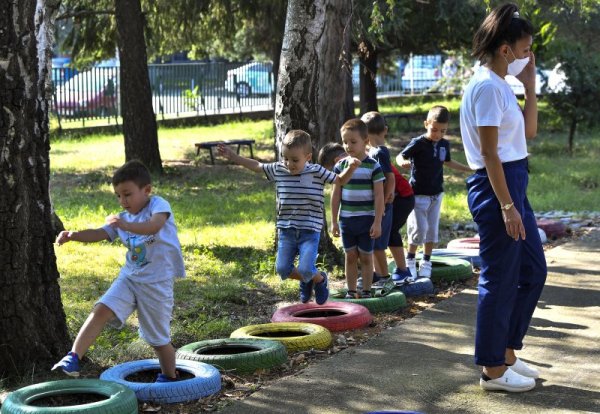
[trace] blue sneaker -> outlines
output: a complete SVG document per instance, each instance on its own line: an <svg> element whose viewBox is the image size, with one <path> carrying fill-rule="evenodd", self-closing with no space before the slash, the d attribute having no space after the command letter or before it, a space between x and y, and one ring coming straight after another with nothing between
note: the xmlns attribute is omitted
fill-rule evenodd
<svg viewBox="0 0 600 414"><path fill-rule="evenodd" d="M176 378L168 377L168 376L162 373L159 373L155 381L155 383L165 383L178 381L180 379Z"/></svg>
<svg viewBox="0 0 600 414"><path fill-rule="evenodd" d="M66 356L53 366L52 370L56 370L60 368L66 375L73 377L78 377L80 373L79 374L80 369L79 364L79 358L77 354L73 352L69 352Z"/></svg>
<svg viewBox="0 0 600 414"><path fill-rule="evenodd" d="M300 281L300 299L302 303L306 303L310 301L312 294L313 286L314 284L312 280L308 282Z"/></svg>
<svg viewBox="0 0 600 414"><path fill-rule="evenodd" d="M404 284L409 282L412 277L411 273L408 269L404 270L399 270L401 269L396 268L392 274L392 279L395 283L399 285Z"/></svg>
<svg viewBox="0 0 600 414"><path fill-rule="evenodd" d="M328 281L328 275L324 272L320 272L324 279L320 282L315 284L314 291L315 289L315 299L317 304L320 305L324 304L327 300L329 296Z"/></svg>

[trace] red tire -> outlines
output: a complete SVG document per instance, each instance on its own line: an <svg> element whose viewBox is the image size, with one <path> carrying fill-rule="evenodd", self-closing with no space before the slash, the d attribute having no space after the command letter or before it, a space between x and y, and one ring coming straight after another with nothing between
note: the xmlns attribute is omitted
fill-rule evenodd
<svg viewBox="0 0 600 414"><path fill-rule="evenodd" d="M566 236L567 229L565 224L559 221L544 219L538 219L537 222L537 227L543 229L548 239L555 239Z"/></svg>
<svg viewBox="0 0 600 414"><path fill-rule="evenodd" d="M323 305L318 305L314 303L298 304L282 307L273 314L271 322L299 322L316 324L334 332L358 329L368 326L372 321L372 316L366 307L354 303L346 302L327 302Z"/></svg>
<svg viewBox="0 0 600 414"><path fill-rule="evenodd" d="M448 249L479 249L479 245L480 241L479 237L473 237L471 238L462 238L451 240L447 245Z"/></svg>

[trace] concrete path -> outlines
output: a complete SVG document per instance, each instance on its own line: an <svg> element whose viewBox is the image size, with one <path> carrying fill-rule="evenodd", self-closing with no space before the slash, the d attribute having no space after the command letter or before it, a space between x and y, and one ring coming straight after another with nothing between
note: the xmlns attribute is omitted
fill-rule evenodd
<svg viewBox="0 0 600 414"><path fill-rule="evenodd" d="M478 386L479 370L473 363L474 323L477 291L469 289L390 329L361 346L350 348L330 358L312 365L297 375L277 381L244 400L235 402L222 412L229 413L363 413L371 411L411 410L426 413L600 413L600 230L580 239L547 251L549 277L525 341L526 347L519 355L527 362L539 368L542 374L534 390L521 394L491 393L482 391Z"/></svg>

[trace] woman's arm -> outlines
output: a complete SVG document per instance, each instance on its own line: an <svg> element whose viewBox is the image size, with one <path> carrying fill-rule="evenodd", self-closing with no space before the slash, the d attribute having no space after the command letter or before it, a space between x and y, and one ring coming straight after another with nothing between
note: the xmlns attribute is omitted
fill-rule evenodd
<svg viewBox="0 0 600 414"><path fill-rule="evenodd" d="M530 53L530 58L529 62L522 72L516 77L523 83L525 91L524 95L525 99L525 104L523 109L523 113L525 126L525 135L527 139L533 139L537 135L538 115L536 89L536 76L535 57L532 51Z"/></svg>
<svg viewBox="0 0 600 414"><path fill-rule="evenodd" d="M498 127L492 126L478 127L481 143L481 151L489 179L495 194L501 206L506 206L513 203L506 181L501 161L497 153L498 137ZM520 238L525 239L525 231L520 214L513 204L508 210L502 209L502 213L508 235L515 240Z"/></svg>

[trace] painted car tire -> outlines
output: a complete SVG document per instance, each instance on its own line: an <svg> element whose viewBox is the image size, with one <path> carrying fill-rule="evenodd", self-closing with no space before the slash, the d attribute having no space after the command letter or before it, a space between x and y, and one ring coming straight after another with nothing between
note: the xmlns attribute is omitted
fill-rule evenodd
<svg viewBox="0 0 600 414"><path fill-rule="evenodd" d="M270 323L246 326L238 329L231 333L230 338L250 338L268 340L276 340L282 343L286 348L289 353L314 349L323 350L329 348L332 342L332 335L327 329L319 325L310 323L288 322L280 322L278 323ZM292 332L300 333L300 335L288 336L281 336L287 332Z"/></svg>
<svg viewBox="0 0 600 414"><path fill-rule="evenodd" d="M109 414L115 413L132 414L138 413L138 403L134 392L121 384L95 379L69 379L65 380L52 381L35 384L25 387L10 393L2 405L0 414ZM30 405L33 401L45 397L69 394L84 394L82 393L102 395L109 398L98 402L60 407L45 407Z"/></svg>
<svg viewBox="0 0 600 414"><path fill-rule="evenodd" d="M273 315L271 319L272 322L296 322L313 323L324 327L330 331L335 332L358 329L368 326L372 321L372 316L366 307L354 303L333 301L320 305L312 303L290 305L278 309ZM310 315L326 313L322 316L310 316Z"/></svg>
<svg viewBox="0 0 600 414"><path fill-rule="evenodd" d="M288 354L284 345L277 341L240 338L222 338L197 342L186 345L177 350L176 357L183 360L197 361L212 365L220 370L233 371L237 373L252 373L259 369L269 369L280 365L286 362Z"/></svg>
<svg viewBox="0 0 600 414"><path fill-rule="evenodd" d="M105 371L100 375L100 379L111 381L121 384L134 391L138 400L157 403L175 403L196 400L217 393L221 388L221 377L219 372L215 367L201 362L181 360L176 360L176 370L193 374L194 378L178 381L159 383L149 383L126 381L127 377L137 372L151 370L160 370L160 365L157 359L147 359L128 362L117 365Z"/></svg>

